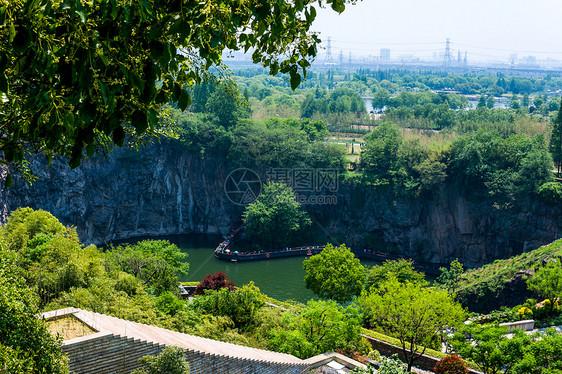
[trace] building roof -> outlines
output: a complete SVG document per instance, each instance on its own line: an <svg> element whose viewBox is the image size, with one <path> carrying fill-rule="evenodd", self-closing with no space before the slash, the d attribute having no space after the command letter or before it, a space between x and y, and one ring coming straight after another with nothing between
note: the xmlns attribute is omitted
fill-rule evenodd
<svg viewBox="0 0 562 374"><path fill-rule="evenodd" d="M177 332L157 327L129 321L97 313L76 308L65 308L41 314L47 320L52 320L71 315L98 332L97 333L78 337L64 341L62 345L68 345L93 338L100 334L112 334L118 336L138 339L167 346L177 346L199 352L236 358L286 364L306 364L305 361L291 355L237 345Z"/></svg>

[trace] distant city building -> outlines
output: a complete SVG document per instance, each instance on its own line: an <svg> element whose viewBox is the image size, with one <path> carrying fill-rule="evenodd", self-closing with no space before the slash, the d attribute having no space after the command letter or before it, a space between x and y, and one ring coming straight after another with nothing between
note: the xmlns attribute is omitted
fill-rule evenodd
<svg viewBox="0 0 562 374"><path fill-rule="evenodd" d="M526 56L521 58L518 65L519 67L530 68L538 68L539 66L536 56Z"/></svg>
<svg viewBox="0 0 562 374"><path fill-rule="evenodd" d="M381 48L380 51L380 63L382 63L382 64L390 62L390 56L391 50L387 48Z"/></svg>
<svg viewBox="0 0 562 374"><path fill-rule="evenodd" d="M512 65L516 65L518 62L518 57L517 53L511 53L509 57L509 64Z"/></svg>

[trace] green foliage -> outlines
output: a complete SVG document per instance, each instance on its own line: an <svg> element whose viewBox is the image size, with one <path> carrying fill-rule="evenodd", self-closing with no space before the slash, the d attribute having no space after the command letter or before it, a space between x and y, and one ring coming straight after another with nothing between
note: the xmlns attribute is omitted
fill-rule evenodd
<svg viewBox="0 0 562 374"><path fill-rule="evenodd" d="M112 267L133 275L142 281L145 286L149 286L158 294L167 290L177 290L178 281L178 274L187 274L190 265L185 261L187 254L181 252L179 248L175 245L163 240L146 240L133 244L128 244L112 247L106 252L108 261Z"/></svg>
<svg viewBox="0 0 562 374"><path fill-rule="evenodd" d="M276 168L305 168L309 167L322 168L331 168L343 170L344 162L344 150L337 145L317 141L309 142L309 138L323 137L325 133L321 126L318 130L315 124L312 130L311 123L304 120L299 122L291 119L282 120L276 119L271 119L265 122L255 121L241 121L232 132L232 146L229 151L228 158L237 164L244 167L257 165L261 165Z"/></svg>
<svg viewBox="0 0 562 374"><path fill-rule="evenodd" d="M365 146L362 150L361 157L361 168L367 172L382 180L392 180L399 171L399 166L398 151L403 139L401 131L397 126L390 122L384 122L378 126L370 133L364 137L365 142Z"/></svg>
<svg viewBox="0 0 562 374"><path fill-rule="evenodd" d="M562 334L551 329L547 330L546 334L535 335L532 343L523 347L523 354L519 361L514 366L511 373L516 374L556 374L562 372L562 351L560 348L562 344Z"/></svg>
<svg viewBox="0 0 562 374"><path fill-rule="evenodd" d="M24 256L29 258L34 262L40 255L33 249L38 245L45 241L49 237L68 232L68 231L56 218L46 211L40 210L35 210L27 207L17 209L11 213L8 220L2 229L2 242L6 248L17 252L21 252ZM32 244L32 249L28 249L28 244Z"/></svg>
<svg viewBox="0 0 562 374"><path fill-rule="evenodd" d="M165 291L159 295L156 301L156 306L162 313L173 316L177 314L181 310L185 308L185 303L170 291Z"/></svg>
<svg viewBox="0 0 562 374"><path fill-rule="evenodd" d="M555 164L558 170L558 175L560 176L562 169L562 101L561 105L557 115L552 121L552 131L550 139L549 148L550 151Z"/></svg>
<svg viewBox="0 0 562 374"><path fill-rule="evenodd" d="M437 374L468 374L468 370L466 365L462 359L457 355L453 354L445 357L438 361L433 370Z"/></svg>
<svg viewBox="0 0 562 374"><path fill-rule="evenodd" d="M458 286L458 283L464 271L462 263L459 262L457 258L451 262L449 269L442 267L439 269L441 273L436 281L441 284L447 289L449 293L454 294Z"/></svg>
<svg viewBox="0 0 562 374"><path fill-rule="evenodd" d="M464 326L455 333L451 341L454 348L461 356L474 362L479 366L480 370L487 374L509 373L514 365L519 361L523 354L524 347L530 344L532 338L520 330L514 330L513 337L509 338L506 336L508 332L507 328L496 325L479 326L473 323Z"/></svg>
<svg viewBox="0 0 562 374"><path fill-rule="evenodd" d="M386 260L382 265L374 266L368 269L366 282L364 288L367 290L375 290L381 287L386 282L392 279L394 279L401 283L410 283L423 285L427 284L424 274L415 270L413 266L413 260L399 259L397 260Z"/></svg>
<svg viewBox="0 0 562 374"><path fill-rule="evenodd" d="M363 292L357 302L364 313L365 322L398 339L410 370L414 361L424 353L426 348L433 344L434 337L450 327L454 327L464 320L465 312L458 303L454 302L450 295L445 291L423 287L419 284L401 283L394 279L390 279L376 290Z"/></svg>
<svg viewBox="0 0 562 374"><path fill-rule="evenodd" d="M559 203L562 199L562 185L558 182L547 182L539 186L537 190L537 194L547 202L550 203L555 203L553 204Z"/></svg>
<svg viewBox="0 0 562 374"><path fill-rule="evenodd" d="M181 144L191 153L197 155L212 155L216 157L226 156L231 145L232 141L231 135L223 126L218 123L218 119L214 116L209 114L182 112L178 110L172 110L174 122L178 128L177 131Z"/></svg>
<svg viewBox="0 0 562 374"><path fill-rule="evenodd" d="M388 358L383 359L381 367L379 369L379 374L405 374L410 372L407 368L407 365L401 362L396 354Z"/></svg>
<svg viewBox="0 0 562 374"><path fill-rule="evenodd" d="M263 186L263 191L256 201L247 206L243 214L243 219L245 226L245 233L256 243L268 250L281 248L288 245L295 240L295 236L312 223L306 212L301 211L301 205L295 199L293 192L290 187L281 182L269 182Z"/></svg>
<svg viewBox="0 0 562 374"><path fill-rule="evenodd" d="M533 277L527 280L527 285L529 289L534 291L548 300L548 311L550 315L554 310L554 305L558 298L562 297L562 268L558 259L554 259L549 261L543 266L537 269Z"/></svg>
<svg viewBox="0 0 562 374"><path fill-rule="evenodd" d="M223 288L217 291L211 290L206 291L204 295L199 296L193 300L195 308L205 313L211 314L215 316L222 316L229 317L236 328L248 329L255 321L255 318L258 312L265 304L263 296L252 282L234 290Z"/></svg>
<svg viewBox="0 0 562 374"><path fill-rule="evenodd" d="M28 284L36 287L39 294L45 303L56 297L62 292L68 290L72 287L79 287L87 285L91 280L103 272L103 258L93 246L82 248L74 229L65 227L54 217L49 213L41 210L35 211L29 208L19 208L11 214L5 226L0 230L0 234L5 247L14 252L16 256L18 265L25 270L23 274Z"/></svg>
<svg viewBox="0 0 562 374"><path fill-rule="evenodd" d="M305 307L284 312L282 326L272 329L269 334L268 348L278 351L292 354L303 359L325 352L339 350L346 352L360 352L367 349L367 344L360 334L360 316L356 309L349 307L345 308L339 305L334 301L320 301L310 300Z"/></svg>
<svg viewBox="0 0 562 374"><path fill-rule="evenodd" d="M206 102L205 107L205 112L213 115L217 117L218 123L226 129L233 127L237 122L239 117L247 116L244 112L244 108L232 95L225 87L220 87L215 89Z"/></svg>
<svg viewBox="0 0 562 374"><path fill-rule="evenodd" d="M219 67L219 74L226 74L222 59L224 49L252 51L252 60L269 68L271 74L288 73L291 88L295 89L304 77L311 58L315 56L320 39L309 30L316 15L315 7L328 5L338 13L345 9L345 0L277 2L266 8L261 2L245 2L236 0L220 3L194 3L183 1L119 2L104 0L92 4L77 0L63 2L48 0L37 2L15 0L1 3L0 14L2 31L0 35L0 120L4 125L0 144L4 157L1 163L25 166L25 149L42 149L49 158L55 154L67 157L73 167L79 166L84 150L91 156L115 145L119 146L145 135L162 134L158 111L163 103L174 102L183 110L189 105L190 95L187 88L208 78L211 66Z"/></svg>
<svg viewBox="0 0 562 374"><path fill-rule="evenodd" d="M509 200L520 194L534 194L541 184L552 181L553 177L551 172L552 161L544 145L544 137L538 135L532 138L528 138L522 135L501 136L498 132L482 130L468 136L460 138L453 143L451 150L451 167L454 175L462 177L467 185L476 183L487 187L490 195L500 200Z"/></svg>
<svg viewBox="0 0 562 374"><path fill-rule="evenodd" d="M377 373L382 374L408 374L407 366L401 362L396 354L389 357L379 357L377 361L381 362L381 366L376 370L371 366L364 368L358 367L351 371L351 373L358 374L373 374Z"/></svg>
<svg viewBox="0 0 562 374"><path fill-rule="evenodd" d="M316 114L348 114L353 113L357 114L364 113L366 110L365 104L358 93L348 88L338 88L328 93L316 93L316 95L309 93L301 105L301 116L304 118L311 118Z"/></svg>
<svg viewBox="0 0 562 374"><path fill-rule="evenodd" d="M317 295L322 298L335 300L340 303L344 303L350 301L361 292L365 278L365 269L355 257L353 253L344 245L335 248L332 244L327 244L321 253L307 258L303 263L303 267L306 273L305 278L306 287L310 289Z"/></svg>
<svg viewBox="0 0 562 374"><path fill-rule="evenodd" d="M189 374L189 364L186 359L186 354L184 349L176 346L169 346L156 356L146 356L140 359L140 362L149 368L138 369L132 372L134 374Z"/></svg>
<svg viewBox="0 0 562 374"><path fill-rule="evenodd" d="M505 286L516 276L517 272L531 269L538 264L542 263L546 258L560 259L562 256L562 242L556 241L550 244L520 255L507 259L497 260L493 263L485 265L480 268L466 271L461 277L458 283L457 299L470 308L483 303L484 297L488 300L501 293ZM513 299L514 304L523 302L524 300ZM507 305L512 308L515 305Z"/></svg>
<svg viewBox="0 0 562 374"><path fill-rule="evenodd" d="M61 350L61 343L60 339L53 337L48 331L43 321L37 318L39 311L37 298L33 290L26 286L10 253L0 249L0 371L8 373L68 373L67 361Z"/></svg>

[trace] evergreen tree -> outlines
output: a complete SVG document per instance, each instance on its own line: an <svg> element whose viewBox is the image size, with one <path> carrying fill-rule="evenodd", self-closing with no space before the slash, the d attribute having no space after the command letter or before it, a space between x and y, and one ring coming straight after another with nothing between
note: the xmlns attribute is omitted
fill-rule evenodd
<svg viewBox="0 0 562 374"><path fill-rule="evenodd" d="M485 95L481 95L478 102L477 107L480 108L486 108L486 99Z"/></svg>
<svg viewBox="0 0 562 374"><path fill-rule="evenodd" d="M562 100L558 114L553 121L553 127L551 136L549 149L552 155L555 165L556 163L558 175L560 176L561 171L562 167Z"/></svg>

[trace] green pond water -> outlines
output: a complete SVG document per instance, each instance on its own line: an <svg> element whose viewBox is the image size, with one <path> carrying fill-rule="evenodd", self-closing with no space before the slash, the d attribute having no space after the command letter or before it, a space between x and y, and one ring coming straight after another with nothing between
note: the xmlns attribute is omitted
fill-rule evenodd
<svg viewBox="0 0 562 374"><path fill-rule="evenodd" d="M254 281L261 291L269 296L279 300L293 299L301 302L305 302L314 297L313 293L305 287L304 280L305 273L301 266L306 257L294 257L272 260L234 263L220 261L214 258L214 249L221 240L220 236L195 235L170 239L165 238L175 243L189 256L187 260L190 265L188 277L184 277L181 281L199 281L207 275L222 271L238 286ZM361 264L370 266L381 264L377 262L362 260Z"/></svg>

